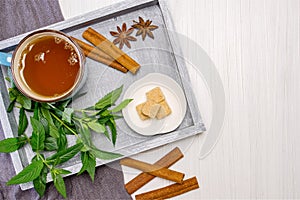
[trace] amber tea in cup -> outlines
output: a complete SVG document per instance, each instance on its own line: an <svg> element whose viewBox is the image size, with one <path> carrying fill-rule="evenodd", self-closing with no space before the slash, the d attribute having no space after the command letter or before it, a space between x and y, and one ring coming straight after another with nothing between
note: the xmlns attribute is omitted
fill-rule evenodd
<svg viewBox="0 0 300 200"><path fill-rule="evenodd" d="M31 34L26 37L20 42L13 55L12 62L12 69L14 81L19 90L25 95L34 100L42 102L54 102L71 96L82 84L84 76L84 57L79 48L68 36L61 32L52 30L41 30L43 31L38 31Z"/></svg>

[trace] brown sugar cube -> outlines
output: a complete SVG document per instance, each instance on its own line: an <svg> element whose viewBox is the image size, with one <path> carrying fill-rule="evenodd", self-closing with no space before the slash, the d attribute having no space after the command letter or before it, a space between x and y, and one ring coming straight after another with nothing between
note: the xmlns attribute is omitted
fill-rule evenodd
<svg viewBox="0 0 300 200"><path fill-rule="evenodd" d="M160 88L158 87L156 87L146 93L147 100L150 100L156 102L154 103L159 103L165 99L164 95Z"/></svg>
<svg viewBox="0 0 300 200"><path fill-rule="evenodd" d="M143 114L151 118L155 118L161 106L153 101L147 101L142 108L142 114Z"/></svg>
<svg viewBox="0 0 300 200"><path fill-rule="evenodd" d="M146 102L142 103L136 106L136 110L141 120L146 120L150 118L142 113L142 109L145 103Z"/></svg>
<svg viewBox="0 0 300 200"><path fill-rule="evenodd" d="M166 101L163 101L159 103L161 107L156 116L157 119L161 119L171 114L172 110L171 109Z"/></svg>
<svg viewBox="0 0 300 200"><path fill-rule="evenodd" d="M156 116L157 119L159 120L167 116L165 108L163 108L162 105L159 111Z"/></svg>

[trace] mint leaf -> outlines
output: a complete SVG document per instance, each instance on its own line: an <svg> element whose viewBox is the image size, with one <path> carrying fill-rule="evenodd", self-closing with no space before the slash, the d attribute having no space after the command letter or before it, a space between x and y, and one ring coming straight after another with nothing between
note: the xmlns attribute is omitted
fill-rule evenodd
<svg viewBox="0 0 300 200"><path fill-rule="evenodd" d="M67 99L66 100L57 102L55 105L58 109L63 110L69 105L74 97L73 98Z"/></svg>
<svg viewBox="0 0 300 200"><path fill-rule="evenodd" d="M105 135L108 140L111 140L108 130L106 129L103 134Z"/></svg>
<svg viewBox="0 0 300 200"><path fill-rule="evenodd" d="M12 100L9 105L7 109L7 111L8 113L12 111L14 107L16 100L16 98Z"/></svg>
<svg viewBox="0 0 300 200"><path fill-rule="evenodd" d="M95 148L92 148L90 151L95 157L103 160L109 160L118 158L122 156L123 156L123 155L116 153L109 152L100 150Z"/></svg>
<svg viewBox="0 0 300 200"><path fill-rule="evenodd" d="M51 137L47 137L45 140L44 144L45 146L45 150L49 151L53 151L58 149L57 140L56 138Z"/></svg>
<svg viewBox="0 0 300 200"><path fill-rule="evenodd" d="M44 127L41 122L32 117L29 119L31 120L31 124L33 129L33 132L31 138L31 143L32 149L34 152L45 149L44 148L45 134L45 132Z"/></svg>
<svg viewBox="0 0 300 200"><path fill-rule="evenodd" d="M79 172L78 171L78 175L82 174L85 170L86 171L87 166L88 162L88 156L89 158L88 153L88 151L82 151L81 154L81 160L82 166Z"/></svg>
<svg viewBox="0 0 300 200"><path fill-rule="evenodd" d="M72 113L73 115L74 110L71 108L65 108L63 113L62 114L62 120L67 122L70 123L71 123Z"/></svg>
<svg viewBox="0 0 300 200"><path fill-rule="evenodd" d="M34 105L34 111L33 118L37 119L38 121L39 119L39 105L41 105L37 102L35 102Z"/></svg>
<svg viewBox="0 0 300 200"><path fill-rule="evenodd" d="M49 109L47 109L43 107L41 107L40 110L44 118L46 118L49 124L54 125L52 117L50 113Z"/></svg>
<svg viewBox="0 0 300 200"><path fill-rule="evenodd" d="M8 138L1 141L0 142L0 152L4 153L8 153L13 152L19 149L25 144L27 143L27 138L25 137L17 137L15 138Z"/></svg>
<svg viewBox="0 0 300 200"><path fill-rule="evenodd" d="M42 109L43 108L47 110L50 110L51 109L50 105L52 104L49 103L40 103Z"/></svg>
<svg viewBox="0 0 300 200"><path fill-rule="evenodd" d="M67 138L65 132L64 134L64 130L63 127L60 127L59 130L59 137L57 139L58 151L61 151L66 149L68 144Z"/></svg>
<svg viewBox="0 0 300 200"><path fill-rule="evenodd" d="M98 120L98 122L101 124L106 124L107 122L108 121L109 121L112 116L113 115L109 115L109 116L102 117L102 115Z"/></svg>
<svg viewBox="0 0 300 200"><path fill-rule="evenodd" d="M59 173L58 175L58 172L54 170L51 170L51 175L54 182L54 185L58 192L65 198L67 197L65 184L63 178Z"/></svg>
<svg viewBox="0 0 300 200"><path fill-rule="evenodd" d="M49 123L49 135L55 138L59 138L60 134L58 129L57 128L54 124Z"/></svg>
<svg viewBox="0 0 300 200"><path fill-rule="evenodd" d="M18 89L14 87L13 88L9 88L9 98L11 102L16 99L19 95L23 95L18 91Z"/></svg>
<svg viewBox="0 0 300 200"><path fill-rule="evenodd" d="M122 92L123 86L120 87L107 94L95 104L95 109L102 109L110 105L113 105L120 96Z"/></svg>
<svg viewBox="0 0 300 200"><path fill-rule="evenodd" d="M96 121L92 121L87 123L88 127L92 129L94 131L98 133L104 133L106 129L105 130L105 126L103 126L103 125L96 122Z"/></svg>
<svg viewBox="0 0 300 200"><path fill-rule="evenodd" d="M87 171L90 176L92 180L93 181L94 181L95 171L96 163L96 159L94 155L88 152L81 152L81 157L82 167L80 171L79 170L78 175L82 174L85 171Z"/></svg>
<svg viewBox="0 0 300 200"><path fill-rule="evenodd" d="M46 159L48 162L53 164L53 163L57 164L57 165L65 162L69 160L74 157L77 153L79 153L83 146L82 142L77 144L72 146L68 148L58 152L51 156Z"/></svg>
<svg viewBox="0 0 300 200"><path fill-rule="evenodd" d="M56 168L57 173L66 175L72 173L71 171L63 169Z"/></svg>
<svg viewBox="0 0 300 200"><path fill-rule="evenodd" d="M46 165L44 165L42 170L41 171L40 175L35 179L33 181L34 189L36 190L40 197L42 197L44 194L46 189L46 185L47 179L48 169Z"/></svg>
<svg viewBox="0 0 300 200"><path fill-rule="evenodd" d="M19 184L28 182L32 181L38 177L40 175L41 171L42 170L44 165L42 160L35 160L37 161L33 161L31 164L26 167L19 173L7 182L7 185Z"/></svg>
<svg viewBox="0 0 300 200"><path fill-rule="evenodd" d="M115 145L117 137L116 123L115 122L113 118L111 117L109 121L106 123L109 127L111 131L111 137L113 145Z"/></svg>
<svg viewBox="0 0 300 200"><path fill-rule="evenodd" d="M22 107L19 112L19 121L18 130L18 134L19 136L23 134L27 128L28 124L28 120L26 116L24 108Z"/></svg>
<svg viewBox="0 0 300 200"><path fill-rule="evenodd" d="M123 101L117 106L110 111L113 113L115 113L120 111L128 105L133 99L126 99Z"/></svg>
<svg viewBox="0 0 300 200"><path fill-rule="evenodd" d="M32 109L31 108L31 103L32 103L30 99L21 94L19 96L18 94L16 101L21 104L22 107L28 110Z"/></svg>
<svg viewBox="0 0 300 200"><path fill-rule="evenodd" d="M41 116L39 120L40 122L43 126L45 131L45 135L49 135L50 130L48 121L47 120L47 119L42 116Z"/></svg>
<svg viewBox="0 0 300 200"><path fill-rule="evenodd" d="M11 80L10 77L5 77L5 80L9 82L10 84Z"/></svg>
<svg viewBox="0 0 300 200"><path fill-rule="evenodd" d="M82 123L80 123L81 127L80 128L80 132L83 143L88 146L91 146L91 134L89 129L87 125Z"/></svg>

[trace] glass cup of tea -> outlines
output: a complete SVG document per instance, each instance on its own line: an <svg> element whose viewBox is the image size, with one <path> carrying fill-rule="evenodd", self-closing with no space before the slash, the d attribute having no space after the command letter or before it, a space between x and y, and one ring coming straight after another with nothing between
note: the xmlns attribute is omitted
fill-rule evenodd
<svg viewBox="0 0 300 200"><path fill-rule="evenodd" d="M39 102L54 102L66 99L72 97L81 88L85 81L86 77L85 57L80 48L71 38L62 32L54 30L39 30L28 35L23 39L20 42L13 53L11 66L13 79L16 86L25 96Z"/></svg>

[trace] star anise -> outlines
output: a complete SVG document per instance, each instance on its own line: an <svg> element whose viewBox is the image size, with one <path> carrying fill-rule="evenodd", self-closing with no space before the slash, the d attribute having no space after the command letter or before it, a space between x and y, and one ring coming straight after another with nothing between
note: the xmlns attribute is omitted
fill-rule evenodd
<svg viewBox="0 0 300 200"><path fill-rule="evenodd" d="M152 31L158 28L159 27L155 25L151 25L152 21L149 20L149 18L146 22L142 17L139 17L139 22L138 22L134 20L132 21L136 24L132 25L133 28L139 29L136 34L136 36L141 35L142 35L142 39L144 40L147 34L150 38L154 39L154 35L153 35Z"/></svg>
<svg viewBox="0 0 300 200"><path fill-rule="evenodd" d="M115 37L118 37L112 42L115 44L119 44L119 48L122 49L124 45L124 44L129 48L131 48L130 42L128 41L134 41L138 40L134 37L129 35L133 32L134 28L130 28L127 30L126 22L122 24L122 30L118 25L117 27L117 31L119 32L111 31L110 30L110 34Z"/></svg>

